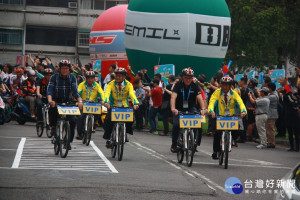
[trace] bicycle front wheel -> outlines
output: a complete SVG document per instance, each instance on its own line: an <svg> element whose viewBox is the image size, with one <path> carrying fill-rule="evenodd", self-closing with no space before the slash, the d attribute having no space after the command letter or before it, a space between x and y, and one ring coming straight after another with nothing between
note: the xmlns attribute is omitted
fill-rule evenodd
<svg viewBox="0 0 300 200"><path fill-rule="evenodd" d="M193 161L193 157L195 152L194 140L194 136L191 129L187 133L187 142L186 157L187 166L190 167L191 167Z"/></svg>
<svg viewBox="0 0 300 200"><path fill-rule="evenodd" d="M119 125L119 133L118 148L118 160L121 161L123 156L124 144L125 140L124 142L125 133L126 135L125 130L126 130L125 128L125 124L121 124L123 125Z"/></svg>
<svg viewBox="0 0 300 200"><path fill-rule="evenodd" d="M63 122L62 127L61 125L62 130L60 136L60 154L61 158L65 158L68 154L69 149L70 145L70 127L69 122Z"/></svg>
<svg viewBox="0 0 300 200"><path fill-rule="evenodd" d="M86 146L88 146L90 142L92 133L92 129L93 125L92 122L92 118L90 117L88 117L88 123L86 135Z"/></svg>
<svg viewBox="0 0 300 200"><path fill-rule="evenodd" d="M224 168L227 169L228 167L229 151L229 134L227 130L225 133L225 135L224 139L225 143L224 146L225 144L224 153Z"/></svg>

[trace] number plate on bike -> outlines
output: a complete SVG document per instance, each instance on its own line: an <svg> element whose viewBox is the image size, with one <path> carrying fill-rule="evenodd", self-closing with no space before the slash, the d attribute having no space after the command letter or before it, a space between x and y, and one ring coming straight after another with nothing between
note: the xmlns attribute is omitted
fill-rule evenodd
<svg viewBox="0 0 300 200"><path fill-rule="evenodd" d="M217 117L217 130L239 130L239 128L238 117Z"/></svg>
<svg viewBox="0 0 300 200"><path fill-rule="evenodd" d="M111 115L111 121L124 122L133 122L133 109L128 109L130 108L126 109L127 108L122 109L116 108L112 108Z"/></svg>
<svg viewBox="0 0 300 200"><path fill-rule="evenodd" d="M201 123L203 119L203 117L199 115L180 115L179 118L180 128L201 128Z"/></svg>
<svg viewBox="0 0 300 200"><path fill-rule="evenodd" d="M83 113L97 114L101 114L101 104L99 103L84 103L83 106Z"/></svg>
<svg viewBox="0 0 300 200"><path fill-rule="evenodd" d="M81 115L80 111L78 107L63 107L57 106L58 112L60 115Z"/></svg>

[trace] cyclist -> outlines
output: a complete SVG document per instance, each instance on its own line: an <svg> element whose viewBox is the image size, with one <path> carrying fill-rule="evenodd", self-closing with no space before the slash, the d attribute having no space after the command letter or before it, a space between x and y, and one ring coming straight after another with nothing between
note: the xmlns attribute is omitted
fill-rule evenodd
<svg viewBox="0 0 300 200"><path fill-rule="evenodd" d="M37 119L37 123L43 123L43 119L42 112L43 103L47 104L48 103L47 98L47 87L51 77L53 73L53 70L50 68L46 68L44 71L44 78L42 79L38 79L36 84L37 86L37 92L36 105Z"/></svg>
<svg viewBox="0 0 300 200"><path fill-rule="evenodd" d="M56 105L58 103L72 102L72 97L77 98L79 110L83 108L83 103L81 98L77 90L77 81L75 77L70 73L71 67L71 63L67 60L61 60L59 63L59 72L51 76L49 83L47 88L48 102L51 106L49 110L50 121L51 133L56 138L56 129L57 119L59 118L59 114ZM70 123L70 131L71 135L70 142L72 142L74 137L74 131L76 122L75 120L75 116L69 114L67 117ZM68 149L71 150L71 144Z"/></svg>
<svg viewBox="0 0 300 200"><path fill-rule="evenodd" d="M34 79L35 77L35 71L33 70L29 70L27 73L27 80L24 80L22 83L22 91L25 102L29 103L30 107L30 111L32 119L33 118L35 118L35 96L34 96L36 93L36 83Z"/></svg>
<svg viewBox="0 0 300 200"><path fill-rule="evenodd" d="M83 100L84 101L85 101L97 102L99 97L100 99L101 104L102 103L104 99L104 93L100 85L95 81L95 77L96 75L94 71L87 71L85 74L86 80L79 84L78 89L79 94ZM76 138L77 139L82 139L83 134L84 130L84 121L86 114L82 113L82 115L78 117L77 121L77 125L78 135Z"/></svg>
<svg viewBox="0 0 300 200"><path fill-rule="evenodd" d="M221 88L217 89L212 95L210 99L208 109L208 113L214 118L218 115L222 115L222 116L226 115L233 116L236 112L236 108L239 108L241 113L241 118L243 118L247 113L246 108L241 98L236 91L230 88L234 80L230 77L225 76L221 78ZM217 131L214 135L213 147L213 151L212 158L214 159L218 159L217 152L218 152L220 151L220 147L221 131Z"/></svg>
<svg viewBox="0 0 300 200"><path fill-rule="evenodd" d="M173 120L172 139L171 152L175 153L176 151L177 153L177 142L179 134L180 129L179 128L179 117L178 112L181 111L185 112L186 111L193 113L197 112L196 101L200 104L201 111L201 115L205 115L206 111L199 87L194 82L194 71L190 68L186 68L182 70L182 73L183 79L175 84L171 98L170 104L171 110L173 114Z"/></svg>
<svg viewBox="0 0 300 200"><path fill-rule="evenodd" d="M115 79L108 83L108 84L106 88L105 95L104 106L108 108L108 111L105 122L105 132L103 136L104 139L107 140L106 145L107 148L111 148L112 144L110 140L111 134L113 129L112 128L114 124L115 123L111 121L111 111L110 106L121 107L129 107L129 97L131 98L134 109L134 110L138 109L138 105L139 103L134 92L133 86L132 85L129 81L125 80L126 78L127 71L123 68L119 67L117 67L114 72L115 72ZM126 124L126 132L132 135L133 134L132 127L133 122L129 122L127 123Z"/></svg>
<svg viewBox="0 0 300 200"><path fill-rule="evenodd" d="M24 70L20 68L15 70L16 75L12 76L11 75L10 82L10 88L12 92L12 93L14 96L17 95L21 95L22 93L21 89L22 83L25 79L23 76L24 72Z"/></svg>

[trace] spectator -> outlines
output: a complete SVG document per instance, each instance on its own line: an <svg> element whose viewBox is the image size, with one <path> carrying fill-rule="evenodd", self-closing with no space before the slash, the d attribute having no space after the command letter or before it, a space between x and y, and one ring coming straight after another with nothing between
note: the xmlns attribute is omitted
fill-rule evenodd
<svg viewBox="0 0 300 200"><path fill-rule="evenodd" d="M270 101L270 104L268 114L268 119L266 124L266 128L267 142L268 142L267 147L270 148L275 148L275 123L278 117L278 109L277 111L278 104L278 100L279 98L277 92L274 90L276 90L276 86L274 83L270 82L269 81L267 85L269 90L269 95L268 97Z"/></svg>
<svg viewBox="0 0 300 200"><path fill-rule="evenodd" d="M162 102L161 111L163 119L164 130L163 133L159 133L161 136L166 135L168 135L169 129L169 121L172 121L172 114L170 106L170 102L172 91L172 89L171 89L175 80L175 76L173 75L169 75L168 80L169 85L165 86L164 91L165 91L162 98Z"/></svg>
<svg viewBox="0 0 300 200"><path fill-rule="evenodd" d="M161 89L165 88L165 84L162 80L161 78L161 74L158 73L154 75L154 79L160 80L159 81L159 87L163 88Z"/></svg>
<svg viewBox="0 0 300 200"><path fill-rule="evenodd" d="M143 123L144 109L143 103L145 99L145 90L142 89L142 84L141 80L136 79L134 82L134 86L136 94L136 96L139 102L139 107L135 112L136 124L136 128L139 132L142 128L143 130Z"/></svg>
<svg viewBox="0 0 300 200"><path fill-rule="evenodd" d="M262 79L264 80L263 83L263 87L268 87L268 84L272 82L270 77L268 76L266 76Z"/></svg>
<svg viewBox="0 0 300 200"><path fill-rule="evenodd" d="M288 151L295 151L299 152L299 134L300 130L299 125L300 127L300 121L298 112L298 104L299 106L298 100L290 86L289 87L288 82L283 81L286 83L284 91L280 95L283 99L284 111L285 127L287 128L289 136L290 148ZM294 142L295 139L295 144Z"/></svg>
<svg viewBox="0 0 300 200"><path fill-rule="evenodd" d="M111 80L111 77L110 77L113 72L115 71L116 67L116 65L111 65L109 68L109 75L108 73L103 82L104 84L108 84Z"/></svg>
<svg viewBox="0 0 300 200"><path fill-rule="evenodd" d="M150 109L149 114L149 121L151 128L150 132L154 132L152 133L156 135L158 134L157 127L156 123L155 118L158 112L160 107L162 104L162 89L163 88L159 87L159 80L155 79L153 81L153 89L152 89L150 94L148 95L152 97L153 105Z"/></svg>
<svg viewBox="0 0 300 200"><path fill-rule="evenodd" d="M239 82L239 86L241 94L241 98L244 104L245 106L249 98L248 93L249 93L249 89L247 87L247 77L242 77ZM247 117L245 117L241 120L243 120L243 125L244 129L241 134L239 140L236 142L241 143L245 143L247 138L247 130L246 128L248 123L247 122Z"/></svg>
<svg viewBox="0 0 300 200"><path fill-rule="evenodd" d="M255 104L250 101L252 100L248 99L245 105L246 105L248 117L247 126L248 140L251 141L252 141L252 134L254 129L254 125L256 120L255 119L255 113L254 115L255 108ZM257 90L256 90L258 82L257 79L253 78L251 78L248 84L249 88L248 88L250 93L253 93L255 98L258 98L259 95L258 94Z"/></svg>
<svg viewBox="0 0 300 200"><path fill-rule="evenodd" d="M34 96L36 93L36 83L34 79L35 77L35 71L33 70L29 70L28 72L28 76L27 80L23 81L22 86L22 88L24 99L28 104L29 102L30 107L30 111L32 119L33 118L35 118L35 96Z"/></svg>
<svg viewBox="0 0 300 200"><path fill-rule="evenodd" d="M263 87L260 92L259 98L257 100L253 92L251 93L249 93L249 98L251 102L251 103L256 105L255 115L256 125L260 139L260 145L256 146L256 148L261 149L267 148L266 126L267 119L268 117L268 113L269 109L270 101L267 97L268 93L269 93L269 89L265 87Z"/></svg>

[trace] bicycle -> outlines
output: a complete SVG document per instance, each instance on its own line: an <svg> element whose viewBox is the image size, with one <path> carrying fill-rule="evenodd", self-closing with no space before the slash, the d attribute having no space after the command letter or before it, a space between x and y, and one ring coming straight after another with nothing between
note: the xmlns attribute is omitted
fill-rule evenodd
<svg viewBox="0 0 300 200"><path fill-rule="evenodd" d="M194 133L193 129L200 128L201 128L201 122L203 118L201 115L193 113L183 112L179 112L179 119L180 127L181 131L180 132L177 143L177 157L178 163L182 163L182 162L184 158L184 152L186 155L186 162L188 167L191 167L193 161L193 157L196 150L196 142Z"/></svg>
<svg viewBox="0 0 300 200"><path fill-rule="evenodd" d="M111 119L116 122L114 125L112 135L111 134L112 147L111 152L112 158L115 158L116 154L117 151L118 153L118 160L121 161L123 157L124 147L124 143L125 145L127 135L126 133L126 129L125 122L133 122L133 109L129 108L119 108L113 107L111 110Z"/></svg>
<svg viewBox="0 0 300 200"><path fill-rule="evenodd" d="M82 140L83 144L87 144L85 145L88 146L90 142L92 133L95 131L94 128L94 114L101 114L101 104L97 103L89 102L91 101L85 101L83 105L83 113L87 114L85 117L85 122L84 120L85 127L84 125L85 129L84 134Z"/></svg>
<svg viewBox="0 0 300 200"><path fill-rule="evenodd" d="M42 123L38 123L36 124L37 136L40 137L43 135L44 128L45 128L47 137L50 138L51 138L50 126L49 123L50 125L49 116L49 111L50 105L48 105L44 103L42 109L43 122Z"/></svg>
<svg viewBox="0 0 300 200"><path fill-rule="evenodd" d="M222 134L220 146L221 146L221 150L218 154L219 161L219 165L222 165L224 159L224 168L227 169L228 169L229 152L231 152L232 140L231 130L238 130L239 128L238 117L236 116L231 117L229 116L217 116L217 124L216 129L218 130L222 130Z"/></svg>
<svg viewBox="0 0 300 200"><path fill-rule="evenodd" d="M56 136L53 141L54 145L54 151L55 155L59 155L57 154L60 153L61 158L65 158L68 154L69 149L70 145L70 125L68 120L67 119L67 115L80 115L80 111L78 107L76 107L72 106L75 104L67 103L63 103L57 105L58 112L60 116L56 127Z"/></svg>

